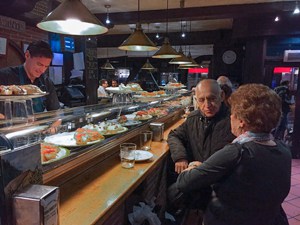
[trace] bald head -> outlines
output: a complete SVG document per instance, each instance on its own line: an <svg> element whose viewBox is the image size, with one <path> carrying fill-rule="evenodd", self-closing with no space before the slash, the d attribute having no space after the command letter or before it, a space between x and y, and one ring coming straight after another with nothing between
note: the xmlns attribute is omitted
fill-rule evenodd
<svg viewBox="0 0 300 225"><path fill-rule="evenodd" d="M217 80L218 84L221 85L226 85L230 87L231 88L232 88L232 84L230 80L227 76L220 76Z"/></svg>
<svg viewBox="0 0 300 225"><path fill-rule="evenodd" d="M216 80L210 79L205 79L201 81L197 84L195 96L196 95L198 106L203 115L207 117L213 117L220 109L223 98L223 93L219 85Z"/></svg>

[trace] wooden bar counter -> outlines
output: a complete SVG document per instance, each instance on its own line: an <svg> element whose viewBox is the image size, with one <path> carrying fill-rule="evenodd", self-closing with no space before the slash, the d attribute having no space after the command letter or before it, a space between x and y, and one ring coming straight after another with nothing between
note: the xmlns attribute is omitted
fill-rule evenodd
<svg viewBox="0 0 300 225"><path fill-rule="evenodd" d="M136 162L134 168L126 169L121 167L120 159L118 154L114 155L93 167L92 169L84 172L79 176L67 182L60 187L60 207L59 211L60 215L60 225L80 225L103 224L108 224L107 221L113 214L121 208L124 208L123 204L132 193L147 177L151 173L160 169L159 166L163 160L165 160L168 153L168 145L166 141L168 135L171 129L178 127L184 120L180 120L164 131L164 141L160 142L152 142L152 144L150 152L154 154L153 159L143 162ZM127 217L123 216L125 221ZM119 222L120 225L124 223Z"/></svg>

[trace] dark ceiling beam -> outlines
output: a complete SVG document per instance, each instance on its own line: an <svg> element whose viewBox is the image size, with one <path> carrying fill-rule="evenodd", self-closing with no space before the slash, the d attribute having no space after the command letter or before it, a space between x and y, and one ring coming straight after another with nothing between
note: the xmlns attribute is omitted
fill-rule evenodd
<svg viewBox="0 0 300 225"><path fill-rule="evenodd" d="M171 33L168 34L168 36L172 45L198 45L211 44L227 39L225 40L229 40L231 37L231 31L229 30L217 30L215 31L206 31L190 32L186 34L186 38L181 38L181 33L177 32ZM124 40L128 38L129 35L123 34L120 34L116 35L104 35L97 38L97 46L101 48L102 47L117 47L121 45ZM160 39L155 38L156 33L147 33L147 36L158 45L161 46L164 38L163 33L160 38Z"/></svg>
<svg viewBox="0 0 300 225"><path fill-rule="evenodd" d="M200 7L177 9L168 9L168 21L192 20L224 19L225 18L240 18L258 15L276 14L288 11L293 11L295 7L295 1L291 1L287 2L278 2L268 3L252 4L230 5L219 6L205 7ZM166 17L167 13L166 9L158 10L140 11L140 22L145 23L166 22ZM109 13L110 19L115 25L128 24L135 24L138 19L138 12L136 11L131 12ZM95 14L101 21L105 21L107 13L103 13L101 14Z"/></svg>

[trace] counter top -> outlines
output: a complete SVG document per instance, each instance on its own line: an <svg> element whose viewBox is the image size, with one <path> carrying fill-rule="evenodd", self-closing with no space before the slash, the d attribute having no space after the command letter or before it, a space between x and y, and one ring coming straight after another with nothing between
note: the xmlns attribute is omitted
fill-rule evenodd
<svg viewBox="0 0 300 225"><path fill-rule="evenodd" d="M63 185L60 188L60 207L59 211L60 215L60 225L70 225L79 224L81 225L102 224L108 217L134 190L156 167L167 154L168 152L168 145L166 141L169 132L179 126L183 122L183 118L169 128L164 133L164 141L160 142L152 142L150 153L151 151L154 156L151 160L144 162L136 162L134 168L130 169L122 169L118 153L104 161L93 167L92 171L88 171L83 173L79 176Z"/></svg>

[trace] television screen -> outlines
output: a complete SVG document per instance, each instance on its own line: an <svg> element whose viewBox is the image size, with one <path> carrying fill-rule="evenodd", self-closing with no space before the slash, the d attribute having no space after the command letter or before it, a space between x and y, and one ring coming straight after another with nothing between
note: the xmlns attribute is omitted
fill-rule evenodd
<svg viewBox="0 0 300 225"><path fill-rule="evenodd" d="M70 37L64 37L64 43L65 51L69 51L74 52L75 50L75 43L74 38Z"/></svg>
<svg viewBox="0 0 300 225"><path fill-rule="evenodd" d="M63 65L63 53L53 53L52 65L61 66Z"/></svg>
<svg viewBox="0 0 300 225"><path fill-rule="evenodd" d="M53 52L61 52L61 45L60 36L59 34L51 33L49 35L49 43L51 48Z"/></svg>

